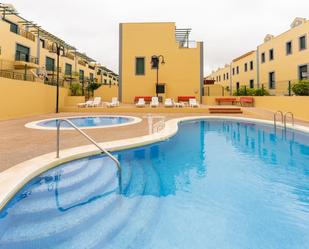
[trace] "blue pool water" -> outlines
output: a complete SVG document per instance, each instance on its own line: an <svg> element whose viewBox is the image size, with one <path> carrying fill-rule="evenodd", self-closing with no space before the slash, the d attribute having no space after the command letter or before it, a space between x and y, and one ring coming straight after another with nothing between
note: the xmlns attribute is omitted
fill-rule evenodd
<svg viewBox="0 0 309 249"><path fill-rule="evenodd" d="M180 123L178 134L166 141L148 146L113 153L119 158L123 169L122 178L122 192L119 193L116 169L111 160L103 156L94 156L66 163L35 178L22 189L0 214L0 249L80 248L112 249L235 249L302 249L309 248L309 136L302 133L289 131L285 134L280 130L275 134L271 126L233 121L213 120Z"/></svg>
<svg viewBox="0 0 309 249"><path fill-rule="evenodd" d="M69 120L74 123L77 127L82 128L89 127L106 126L123 124L132 122L135 120L132 118L128 117L114 116L116 117L110 116L94 116L92 117L74 117L66 118ZM56 125L58 121L57 119L52 119L54 120L48 120L40 122L36 125L44 127L56 128ZM61 126L62 127L70 128L70 125L62 121Z"/></svg>

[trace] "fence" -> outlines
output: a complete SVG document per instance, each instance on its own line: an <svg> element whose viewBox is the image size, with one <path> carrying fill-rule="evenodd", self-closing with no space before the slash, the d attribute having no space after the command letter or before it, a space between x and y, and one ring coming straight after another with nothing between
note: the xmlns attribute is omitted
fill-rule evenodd
<svg viewBox="0 0 309 249"><path fill-rule="evenodd" d="M0 77L2 77L12 79L26 81L35 81L35 76L32 74L27 74L13 71L7 70L0 70Z"/></svg>
<svg viewBox="0 0 309 249"><path fill-rule="evenodd" d="M266 90L269 95L274 96L292 96L296 94L293 91L293 86L301 81L297 80L293 79L295 80L276 81L271 84L267 82L268 83L261 83L259 84L259 88L251 88L247 85L246 84L242 85L239 86L239 88L233 91L233 94L239 95L239 91L243 93L240 95L247 95L246 92L249 94L251 91L251 89L262 89Z"/></svg>

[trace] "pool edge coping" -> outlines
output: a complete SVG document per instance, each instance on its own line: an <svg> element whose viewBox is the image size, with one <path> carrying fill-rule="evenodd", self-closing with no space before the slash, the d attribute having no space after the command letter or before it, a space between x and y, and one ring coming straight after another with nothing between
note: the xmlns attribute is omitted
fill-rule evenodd
<svg viewBox="0 0 309 249"><path fill-rule="evenodd" d="M5 207L8 202L12 199L17 192L31 180L42 173L63 163L74 160L93 155L97 155L101 153L92 145L86 145L62 150L60 152L60 158L56 158L56 152L47 153L18 164L0 173L0 211ZM130 138L98 143L104 148L112 152L127 149L139 147L166 140L176 134L178 130L178 124L185 121L217 119L240 121L247 121L257 123L267 124L273 125L273 121L244 117L222 116L188 116L186 117L176 118L166 121L164 129L156 133ZM293 126L291 124L287 124L287 128L307 133L309 134L309 127L297 125ZM283 127L282 123L278 123L277 127Z"/></svg>
<svg viewBox="0 0 309 249"><path fill-rule="evenodd" d="M38 125L38 124L42 122L55 120L60 119L80 118L91 117L121 117L123 118L134 119L130 122L120 124L108 125L104 125L91 127L91 126L82 127L78 127L79 129L86 130L94 129L111 128L132 125L139 123L143 120L142 119L138 117L125 115L103 115L97 114L99 115L88 115L68 116L60 117L44 119L35 121L29 122L24 125L24 127L31 129L44 130L53 131L57 129L56 127L46 127ZM70 127L61 127L61 131L62 130L70 131L75 129L74 128Z"/></svg>

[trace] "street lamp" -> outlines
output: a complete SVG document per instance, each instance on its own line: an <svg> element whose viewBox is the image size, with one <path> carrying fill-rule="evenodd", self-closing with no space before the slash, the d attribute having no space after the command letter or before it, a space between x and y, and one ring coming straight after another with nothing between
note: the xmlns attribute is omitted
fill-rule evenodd
<svg viewBox="0 0 309 249"><path fill-rule="evenodd" d="M157 75L156 84L156 95L158 98L158 93L159 77L159 70L160 58L161 60L161 64L165 64L164 56L162 55L153 55L151 58L151 63L152 69L156 69L157 71L156 77Z"/></svg>
<svg viewBox="0 0 309 249"><path fill-rule="evenodd" d="M57 72L57 78L56 97L56 113L60 112L59 111L59 59L60 55L65 55L65 50L64 46L56 42L53 42L52 45L52 52L56 53L57 55L57 68L56 66Z"/></svg>

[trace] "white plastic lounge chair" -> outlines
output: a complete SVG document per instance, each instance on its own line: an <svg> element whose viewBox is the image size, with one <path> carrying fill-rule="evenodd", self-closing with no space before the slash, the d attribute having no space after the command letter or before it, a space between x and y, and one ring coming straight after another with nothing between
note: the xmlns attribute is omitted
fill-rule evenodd
<svg viewBox="0 0 309 249"><path fill-rule="evenodd" d="M101 97L95 97L92 104L89 105L89 107L97 107L101 105Z"/></svg>
<svg viewBox="0 0 309 249"><path fill-rule="evenodd" d="M89 100L84 103L78 103L77 106L80 107L89 107L87 106L92 105L93 101L91 100Z"/></svg>
<svg viewBox="0 0 309 249"><path fill-rule="evenodd" d="M189 98L189 106L192 107L199 107L199 105L196 100L196 99L191 98L190 100Z"/></svg>
<svg viewBox="0 0 309 249"><path fill-rule="evenodd" d="M167 107L173 107L174 106L173 101L171 98L169 98L165 99L165 101L164 106Z"/></svg>
<svg viewBox="0 0 309 249"><path fill-rule="evenodd" d="M137 107L145 107L145 102L144 98L139 98L138 102L136 104Z"/></svg>
<svg viewBox="0 0 309 249"><path fill-rule="evenodd" d="M152 97L151 104L150 102L150 107L158 107L159 106L159 102L158 97Z"/></svg>
<svg viewBox="0 0 309 249"><path fill-rule="evenodd" d="M117 97L113 97L111 102L108 102L106 103L107 107L115 107L119 106L120 103L119 102Z"/></svg>

